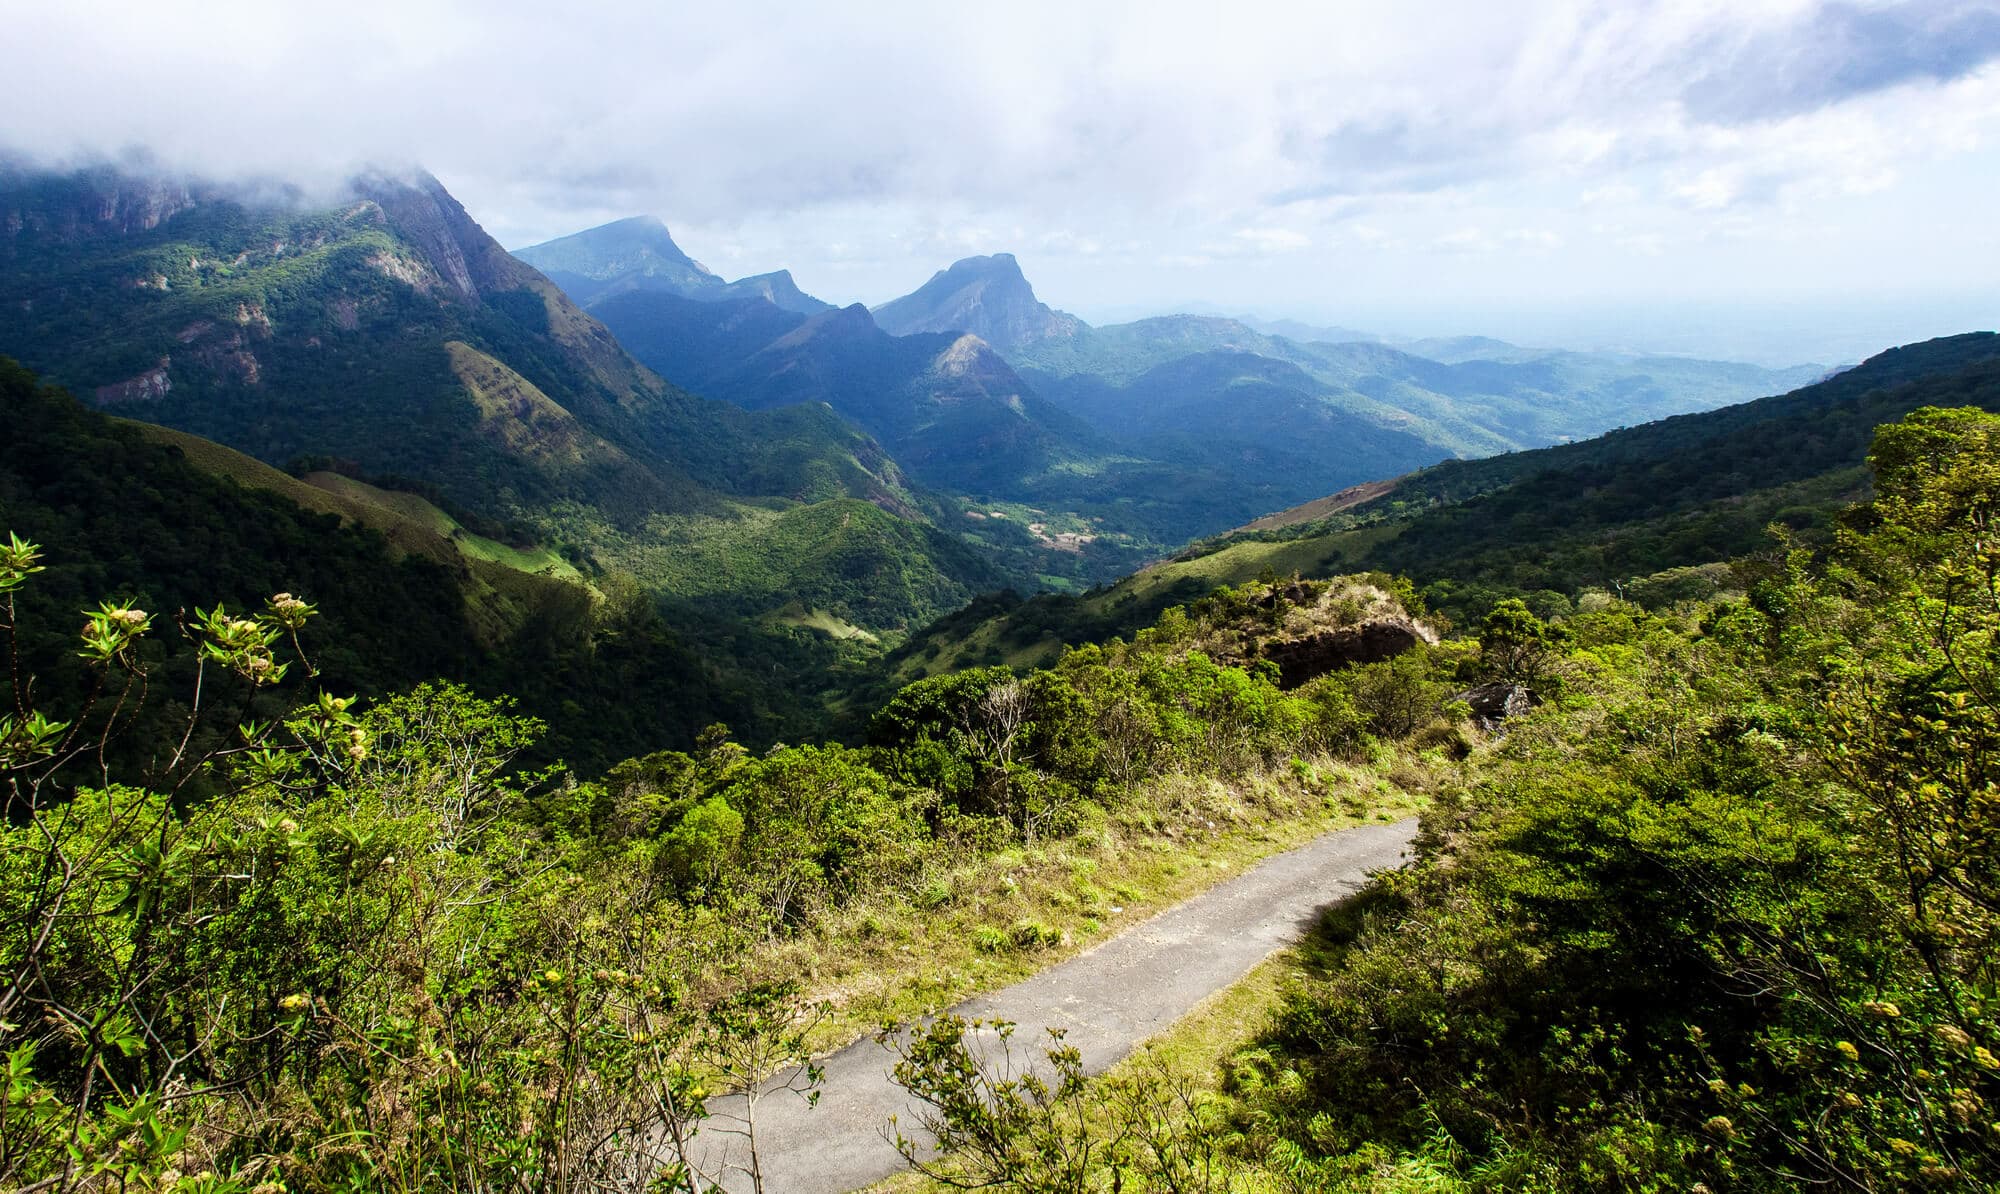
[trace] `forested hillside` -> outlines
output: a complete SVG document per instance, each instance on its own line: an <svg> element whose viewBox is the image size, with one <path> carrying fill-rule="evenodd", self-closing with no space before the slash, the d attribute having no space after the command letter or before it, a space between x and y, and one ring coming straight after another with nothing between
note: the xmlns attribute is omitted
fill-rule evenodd
<svg viewBox="0 0 2000 1194"><path fill-rule="evenodd" d="M1992 868L1995 606L1990 535L2000 419L1976 409L1920 409L1873 439L1874 496L1820 542L1747 573L1748 594L1649 609L1601 592L1551 620L1512 600L1441 639L1409 584L1382 576L1227 587L1124 640L1072 650L1046 670L969 669L917 682L876 708L863 747L795 746L751 756L717 728L688 752L652 753L592 778L518 766L543 727L509 702L434 683L359 705L319 687L317 610L287 593L186 625L114 592L38 673L10 681L0 752L10 810L0 922L9 1078L0 1173L15 1184L430 1189L448 1176L527 1187L696 1182L703 1107L727 1077L816 1082L794 1063L872 1022L924 1013L1081 945L1224 857L1254 856L1354 814L1388 816L1427 800L1419 863L1332 915L1291 985L1228 1035L1222 1057L1168 1056L1093 1082L1057 1047L1051 1084L1008 1084L947 1015L903 1040L897 1076L951 1152L910 1154L939 1179L1023 1189L1732 1188L1983 1186L1999 1175ZM39 585L64 609L63 545L14 540L0 555L11 638L50 642ZM138 465L166 450L114 426L108 448ZM355 567L381 557L381 542L348 532ZM57 521L56 534L119 534Z"/></svg>
<svg viewBox="0 0 2000 1194"><path fill-rule="evenodd" d="M153 613L163 627L195 620L199 609L257 610L275 593L291 593L323 609L310 662L327 688L375 697L441 676L516 696L551 728L536 753L595 770L643 747L691 742L703 725L727 720L756 742L818 723L816 706L766 681L773 673L818 676L835 662L817 634L769 629L748 642L678 635L630 582L598 594L579 582L521 569L519 563L554 570L551 562L506 560L500 544L473 545L363 500L324 492L194 437L168 435L92 412L0 357L0 404L9 432L0 446L0 505L13 531L41 543L69 545L49 552L35 585L21 594L16 641L24 674L37 675L47 696L79 699L86 680L71 669L75 612L114 598ZM146 765L162 727L185 712L177 699L152 705L115 749L126 764ZM170 692L190 682L190 655L149 650L143 661L162 669L153 681ZM371 497L425 505L420 497L375 492ZM259 699L259 717L277 712Z"/></svg>
<svg viewBox="0 0 2000 1194"><path fill-rule="evenodd" d="M931 619L997 579L951 536L923 528L900 471L880 446L820 406L759 413L687 394L644 368L543 276L503 251L431 177L372 175L355 181L339 205L316 206L297 195L249 193L186 179L101 169L58 175L10 169L0 175L0 349L106 410L195 433L278 466L325 467L435 495L452 514L517 546L550 546L592 573L626 572L657 598L689 597L707 616L775 613L791 599L766 589L680 594L644 551L665 537L699 540L713 554L774 514L824 501L866 500L897 516L863 524L888 533L856 550L893 563L860 603L835 602L829 613L879 633ZM779 585L850 598L862 573L818 574L808 561L781 576Z"/></svg>
<svg viewBox="0 0 2000 1194"><path fill-rule="evenodd" d="M1865 456L1874 428L1924 405L1971 405L2000 411L2000 336L1981 332L1892 349L1848 371L1785 395L1626 429L1583 443L1440 465L1353 495L1329 516L1310 508L1259 522L1279 524L1198 544L1117 584L1086 595L987 599L942 620L892 659L894 674L907 677L964 660L1029 662L1050 657L1065 642L1084 642L1143 626L1165 608L1220 586L1266 576L1320 576L1360 569L1392 571L1413 579L1431 604L1456 619L1476 618L1506 595L1527 597L1543 615L1563 613L1590 590L1620 595L1657 607L1742 586L1725 565L1733 559L1775 551L1767 530L1776 523L1811 542L1823 541L1839 511L1868 494Z"/></svg>
<svg viewBox="0 0 2000 1194"><path fill-rule="evenodd" d="M1684 602L1656 614L1613 598L1546 625L1517 602L1499 607L1478 626L1480 653L1499 674L1534 691L1540 709L1509 720L1504 740L1473 748L1470 768L1432 803L1416 867L1382 879L1362 902L1332 912L1256 1029L1192 1075L1154 1061L1100 1083L1010 1084L953 1019L930 1026L897 1073L927 1104L924 1120L959 1150L929 1167L955 1185L991 1182L1028 1190L1115 1189L1128 1178L1203 1190L1989 1189L2000 1177L2000 1027L1994 1019L2000 899L1994 888L1996 606L1992 541L2000 419L1975 409L1924 408L1878 433L1871 457L1875 494L1819 552L1794 551L1740 599ZM1058 1046L1050 1051L1056 1074L1076 1074Z"/></svg>

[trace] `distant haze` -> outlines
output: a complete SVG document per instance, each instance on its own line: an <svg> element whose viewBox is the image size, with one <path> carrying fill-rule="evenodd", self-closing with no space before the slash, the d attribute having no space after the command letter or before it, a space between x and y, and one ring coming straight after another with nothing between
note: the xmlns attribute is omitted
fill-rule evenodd
<svg viewBox="0 0 2000 1194"><path fill-rule="evenodd" d="M960 256L1012 251L1044 300L1095 321L1192 306L1411 336L1478 332L1531 343L1691 353L1766 361L1849 360L1894 342L2000 324L2000 224L1991 217L2000 164L2000 0L1884 4L1765 0L1655 4L1059 4L675 5L623 0L576 7L492 2L20 3L5 6L11 58L0 78L0 146L52 160L146 148L168 164L213 175L277 174L311 186L369 163L426 165L508 246L521 246L635 213L660 216L688 252L729 278L789 267L804 290L835 302L890 300Z"/></svg>

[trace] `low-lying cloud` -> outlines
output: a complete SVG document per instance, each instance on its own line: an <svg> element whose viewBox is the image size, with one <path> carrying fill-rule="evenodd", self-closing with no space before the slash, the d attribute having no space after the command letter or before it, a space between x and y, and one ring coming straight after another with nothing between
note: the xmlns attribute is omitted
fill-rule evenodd
<svg viewBox="0 0 2000 1194"><path fill-rule="evenodd" d="M314 6L239 0L143 4L70 0L10 16L11 64L0 80L0 145L50 158L144 146L165 161L210 174L282 176L312 187L368 164L420 162L439 174L502 240L515 246L640 211L660 215L725 274L787 266L834 298L882 299L927 277L939 245L1044 251L1024 263L1071 288L1070 305L1140 302L1160 285L1154 262L1193 255L1209 263L1210 292L1257 293L1356 319L1350 296L1316 291L1308 274L1335 255L1421 253L1431 274L1342 258L1347 284L1439 286L1529 252L1547 298L1604 284L1592 255L1704 237L1700 220L1760 211L1796 225L1801 208L1833 208L1953 161L1990 161L2000 114L2000 2L1589 4L1574 0L1429 6L1305 3L1230 9L1195 3L808 6L766 0L713 7L634 0L580 6L444 0ZM1585 208L1620 232L1602 240L1559 225ZM1934 227L1957 203L1923 194L1910 219ZM1011 243L970 243L958 230L987 230ZM1535 227L1533 237L1462 231Z"/></svg>

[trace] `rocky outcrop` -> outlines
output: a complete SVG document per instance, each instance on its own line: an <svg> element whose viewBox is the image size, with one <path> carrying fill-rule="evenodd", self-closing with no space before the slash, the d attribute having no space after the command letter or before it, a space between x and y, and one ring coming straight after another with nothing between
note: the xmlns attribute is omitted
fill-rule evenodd
<svg viewBox="0 0 2000 1194"><path fill-rule="evenodd" d="M939 272L915 292L873 309L877 324L897 336L929 332L969 332L1002 352L1047 339L1077 335L1085 326L1080 319L1039 302L1012 254L1002 254L964 259Z"/></svg>
<svg viewBox="0 0 2000 1194"><path fill-rule="evenodd" d="M1194 645L1219 663L1246 667L1259 662L1277 666L1279 686L1289 690L1335 670L1388 660L1420 646L1439 642L1436 630L1410 615L1401 600L1379 586L1354 577L1313 580L1294 578L1288 581L1253 582L1208 603L1209 626L1198 635Z"/></svg>
<svg viewBox="0 0 2000 1194"><path fill-rule="evenodd" d="M1533 705L1532 694L1525 686L1495 681L1455 694L1453 700L1464 702L1471 708L1474 722L1482 731L1489 733L1501 732L1505 721L1525 714Z"/></svg>
<svg viewBox="0 0 2000 1194"><path fill-rule="evenodd" d="M1281 688L1291 689L1337 669L1391 659L1424 643L1436 642L1436 635L1427 628L1407 617L1377 618L1296 638L1263 644L1261 655L1279 667Z"/></svg>
<svg viewBox="0 0 2000 1194"><path fill-rule="evenodd" d="M577 301L590 305L633 291L663 291L702 301L760 298L783 310L814 316L832 306L800 290L788 270L780 270L727 282L676 245L666 225L656 218L647 216L626 219L515 251L514 257L548 274Z"/></svg>
<svg viewBox="0 0 2000 1194"><path fill-rule="evenodd" d="M746 277L726 284L719 290L722 296L728 298L760 297L783 310L810 315L831 309L831 305L799 289L788 269L774 272Z"/></svg>
<svg viewBox="0 0 2000 1194"><path fill-rule="evenodd" d="M154 368L127 380L99 387L93 393L99 405L114 405L150 401L164 398L171 392L172 386L168 373L171 358L162 356Z"/></svg>
<svg viewBox="0 0 2000 1194"><path fill-rule="evenodd" d="M24 235L73 241L103 234L122 235L151 230L198 204L199 198L185 180L156 176L132 176L108 169L82 171L63 180L65 185L18 193L20 197L0 208L0 231L10 240ZM0 162L0 185L8 182L9 170Z"/></svg>

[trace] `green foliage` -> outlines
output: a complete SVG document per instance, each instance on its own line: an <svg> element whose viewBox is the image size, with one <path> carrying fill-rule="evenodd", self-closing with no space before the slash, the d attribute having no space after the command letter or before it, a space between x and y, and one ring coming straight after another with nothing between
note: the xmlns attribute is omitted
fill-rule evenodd
<svg viewBox="0 0 2000 1194"><path fill-rule="evenodd" d="M1216 1104L1207 1091L1163 1065L1142 1066L1112 1082L1089 1082L1079 1051L1052 1028L1047 1043L1033 1055L1017 1052L1011 1022L967 1020L949 1013L926 1024L890 1030L882 1038L899 1056L892 1077L916 1100L921 1139L904 1135L899 1119L892 1122L895 1146L910 1166L940 1185L955 1189L1003 1188L1043 1194L1085 1194L1129 1188L1204 1194L1224 1194L1237 1188L1239 1167L1228 1162Z"/></svg>
<svg viewBox="0 0 2000 1194"><path fill-rule="evenodd" d="M1552 639L1525 606L1499 609L1483 634L1491 664L1495 643L1565 655L1566 690L1509 735L1506 762L1426 818L1424 861L1389 882L1337 942L1338 963L1291 995L1242 1087L1263 1162L1306 1184L1336 1185L1381 1166L1430 1164L1469 1186L1587 1189L1987 1187L2000 1178L1996 936L1991 758L2000 744L1992 687L2000 622L1991 536L2000 418L1979 411L1920 409L1875 439L1876 501L1849 514L1828 559L1798 552L1746 602L1651 618L1626 607L1574 618L1568 643Z"/></svg>
<svg viewBox="0 0 2000 1194"><path fill-rule="evenodd" d="M1768 552L1767 528L1775 522L1798 534L1825 539L1837 512L1867 493L1864 459L1875 429L1925 405L2000 406L2000 337L1980 332L1902 347L1793 393L1620 430L1584 442L1440 465L1401 479L1391 493L1323 520L1189 548L1190 567L1235 545L1231 565L1243 578L1254 575L1263 558L1280 553L1295 567L1398 572L1423 585L1432 606L1460 619L1477 618L1498 599L1546 590L1573 597L1592 587L1662 603L1713 593L1631 583L1666 571Z"/></svg>

